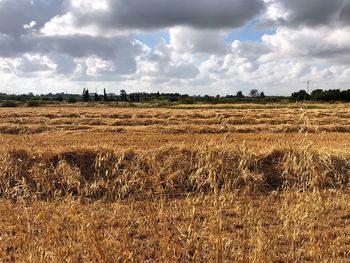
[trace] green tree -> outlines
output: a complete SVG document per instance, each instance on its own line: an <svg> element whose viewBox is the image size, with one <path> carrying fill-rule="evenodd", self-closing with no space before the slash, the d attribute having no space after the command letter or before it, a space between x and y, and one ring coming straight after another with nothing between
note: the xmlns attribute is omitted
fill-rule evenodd
<svg viewBox="0 0 350 263"><path fill-rule="evenodd" d="M125 90L121 90L120 93L120 97L121 101L127 101L127 94Z"/></svg>
<svg viewBox="0 0 350 263"><path fill-rule="evenodd" d="M249 94L251 96L249 97L255 98L259 96L259 91L256 89L252 89Z"/></svg>
<svg viewBox="0 0 350 263"><path fill-rule="evenodd" d="M239 98L244 98L245 97L242 92L243 91L238 91L236 95L238 99Z"/></svg>
<svg viewBox="0 0 350 263"><path fill-rule="evenodd" d="M313 90L311 94L311 99L313 100L320 101L324 100L325 94L325 92L321 89L315 89L317 90Z"/></svg>
<svg viewBox="0 0 350 263"><path fill-rule="evenodd" d="M104 90L103 100L105 101L108 101L108 96L105 89Z"/></svg>
<svg viewBox="0 0 350 263"><path fill-rule="evenodd" d="M299 92L292 93L292 98L296 99L297 101L304 100L310 100L311 96L304 90L300 90Z"/></svg>
<svg viewBox="0 0 350 263"><path fill-rule="evenodd" d="M86 91L84 88L83 93L83 101L85 102L89 102L90 98L89 92L88 88Z"/></svg>
<svg viewBox="0 0 350 263"><path fill-rule="evenodd" d="M68 99L68 103L76 103L77 101L78 100L74 97L69 97Z"/></svg>
<svg viewBox="0 0 350 263"><path fill-rule="evenodd" d="M94 101L97 101L95 102L101 101L101 97L96 93L94 95Z"/></svg>

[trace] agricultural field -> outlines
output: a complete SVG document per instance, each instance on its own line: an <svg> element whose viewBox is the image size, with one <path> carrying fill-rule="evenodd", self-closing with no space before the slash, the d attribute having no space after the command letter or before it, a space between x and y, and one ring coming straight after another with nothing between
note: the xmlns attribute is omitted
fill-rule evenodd
<svg viewBox="0 0 350 263"><path fill-rule="evenodd" d="M196 105L159 108L145 107L68 106L0 108L0 262L309 262L350 262L350 196L349 187L350 165L350 106L346 104L272 104L266 105L239 104L235 105Z"/></svg>

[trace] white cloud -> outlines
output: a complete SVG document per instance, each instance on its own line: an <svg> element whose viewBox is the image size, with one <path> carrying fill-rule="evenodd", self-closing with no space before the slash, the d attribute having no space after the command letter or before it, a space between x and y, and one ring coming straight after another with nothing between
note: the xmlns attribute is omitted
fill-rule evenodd
<svg viewBox="0 0 350 263"><path fill-rule="evenodd" d="M159 43L154 51L149 51L147 56L142 57L139 61L138 65L138 69L137 76L142 79L149 77L153 81L158 78L163 82L171 81L173 79L183 79L194 78L199 72L197 68L186 56L182 56L178 54L176 49L174 49L172 44L167 45L164 41Z"/></svg>
<svg viewBox="0 0 350 263"><path fill-rule="evenodd" d="M272 35L267 35L263 37L263 42L275 52L271 53L270 59L274 59L278 60L279 58L290 59L296 59L319 62L325 63L350 64L350 42L348 41L350 38L350 27L340 27L336 28L323 26L316 29L305 27L298 29L283 27L278 28L276 33Z"/></svg>
<svg viewBox="0 0 350 263"><path fill-rule="evenodd" d="M24 25L23 28L29 30L29 29L33 29L37 24L36 21L32 20L34 21L32 21L29 23Z"/></svg>
<svg viewBox="0 0 350 263"><path fill-rule="evenodd" d="M229 47L225 40L227 32L220 30L209 30L207 29L201 30L185 27L174 27L169 30L171 46L176 52L181 53L199 54L203 53L220 54L224 54L229 51Z"/></svg>

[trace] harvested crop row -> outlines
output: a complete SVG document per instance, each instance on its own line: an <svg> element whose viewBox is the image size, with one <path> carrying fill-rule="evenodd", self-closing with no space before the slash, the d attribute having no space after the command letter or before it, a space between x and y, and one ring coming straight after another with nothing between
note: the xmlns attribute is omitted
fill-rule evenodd
<svg viewBox="0 0 350 263"><path fill-rule="evenodd" d="M240 146L235 150L229 151L204 147L198 147L193 149L179 148L165 148L147 151L97 151L85 150L42 155L23 151L11 151L1 157L0 162L0 197L8 199L17 199L23 197L32 197L42 199L52 199L70 195L79 197L112 201L117 199L130 197L145 198L160 194L168 196L174 196L200 192L205 193L223 191L238 191L247 193L264 192L287 189L310 190L331 188L336 189L343 188L348 185L350 170L350 159L340 156L314 151L306 147L281 149L262 154L256 154L244 146Z"/></svg>

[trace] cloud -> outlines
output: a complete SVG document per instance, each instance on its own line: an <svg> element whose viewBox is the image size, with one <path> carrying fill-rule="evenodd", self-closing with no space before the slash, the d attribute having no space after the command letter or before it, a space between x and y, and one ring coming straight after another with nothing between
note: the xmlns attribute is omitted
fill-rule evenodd
<svg viewBox="0 0 350 263"><path fill-rule="evenodd" d="M25 82L25 90L43 90L47 87L58 92L64 89L81 92L82 87L116 89L115 87L129 91L151 91L184 92L192 94L233 94L240 89L247 93L251 88L258 88L268 94L288 94L298 88L304 88L306 79L312 80L314 87L339 88L350 82L350 0L344 0L146 0L101 0L97 1L77 0L0 0L0 80L7 89L22 90ZM158 45L149 47L137 39L140 32L146 42L150 31L164 32L166 40L158 39ZM249 33L243 27L247 25L268 29L262 39L249 40ZM229 42L227 35L241 36Z"/></svg>
<svg viewBox="0 0 350 263"><path fill-rule="evenodd" d="M236 40L232 43L231 52L234 54L238 57L246 59L250 61L255 62L259 60L262 56L268 54L272 51L270 47L265 43L261 42L247 41L242 41Z"/></svg>
<svg viewBox="0 0 350 263"><path fill-rule="evenodd" d="M292 0L294 1L286 0L279 0L281 4L289 13L286 20L288 24L295 25L299 25L301 24L309 26L315 26L328 24L338 19L339 14L342 10L344 1L342 0L326 0L322 1L318 0L307 0L309 1L301 0Z"/></svg>
<svg viewBox="0 0 350 263"><path fill-rule="evenodd" d="M35 56L26 55L21 58L16 69L23 73L43 72L52 70L53 65L50 60L46 57L41 57L37 55Z"/></svg>
<svg viewBox="0 0 350 263"><path fill-rule="evenodd" d="M126 37L117 37L109 38L85 36L81 35L65 36L26 35L19 37L13 37L5 35L0 35L0 57L21 57L27 54L37 54L42 56L46 56L53 60L57 65L57 73L71 73L76 66L74 59L87 59L92 57L96 57L106 61L110 61L114 68L113 73L117 75L124 74L129 74L136 71L136 58L145 51L145 47L142 43Z"/></svg>
<svg viewBox="0 0 350 263"><path fill-rule="evenodd" d="M226 54L229 50L229 45L225 41L226 32L222 30L211 30L205 29L201 30L185 27L174 27L169 30L170 38L171 45L174 50L179 53L187 53L196 54L200 53L221 54Z"/></svg>
<svg viewBox="0 0 350 263"><path fill-rule="evenodd" d="M339 18L341 22L347 25L350 25L350 3L348 0L343 6L342 10L341 10Z"/></svg>
<svg viewBox="0 0 350 263"><path fill-rule="evenodd" d="M138 70L137 74L139 78L144 79L149 79L152 81L156 81L157 78L159 82L166 82L171 81L175 79L189 79L194 78L198 75L199 71L195 64L191 61L177 53L177 51L173 48L172 44L167 45L163 40L156 46L155 50L151 51L139 61L138 66Z"/></svg>
<svg viewBox="0 0 350 263"><path fill-rule="evenodd" d="M18 36L26 33L28 29L40 28L47 22L55 16L62 14L64 0L2 0L0 3L0 33L14 36ZM31 25L31 27L29 28L25 25Z"/></svg>
<svg viewBox="0 0 350 263"><path fill-rule="evenodd" d="M214 1L210 0L179 0L175 1L171 0L150 0L146 1L134 0L103 0L99 6L87 5L85 0L73 0L71 4L71 12L74 16L76 24L79 27L90 25L97 25L101 28L148 30L160 29L180 25L189 26L197 28L236 28L240 27L261 13L264 9L264 3L260 0L218 0Z"/></svg>
<svg viewBox="0 0 350 263"><path fill-rule="evenodd" d="M335 29L327 27L320 27L316 30L306 27L300 29L296 29L285 27L280 27L275 34L269 35L265 35L263 38L264 43L273 51L270 55L270 59L280 60L280 58L289 59L297 59L318 62L336 64L350 64L350 26L346 27L339 27Z"/></svg>
<svg viewBox="0 0 350 263"><path fill-rule="evenodd" d="M343 25L342 26L350 25L350 2L347 0L285 0L264 0L267 7L267 11L265 15L265 19L262 23L273 25L274 24L292 27L298 27L303 26L310 27Z"/></svg>

